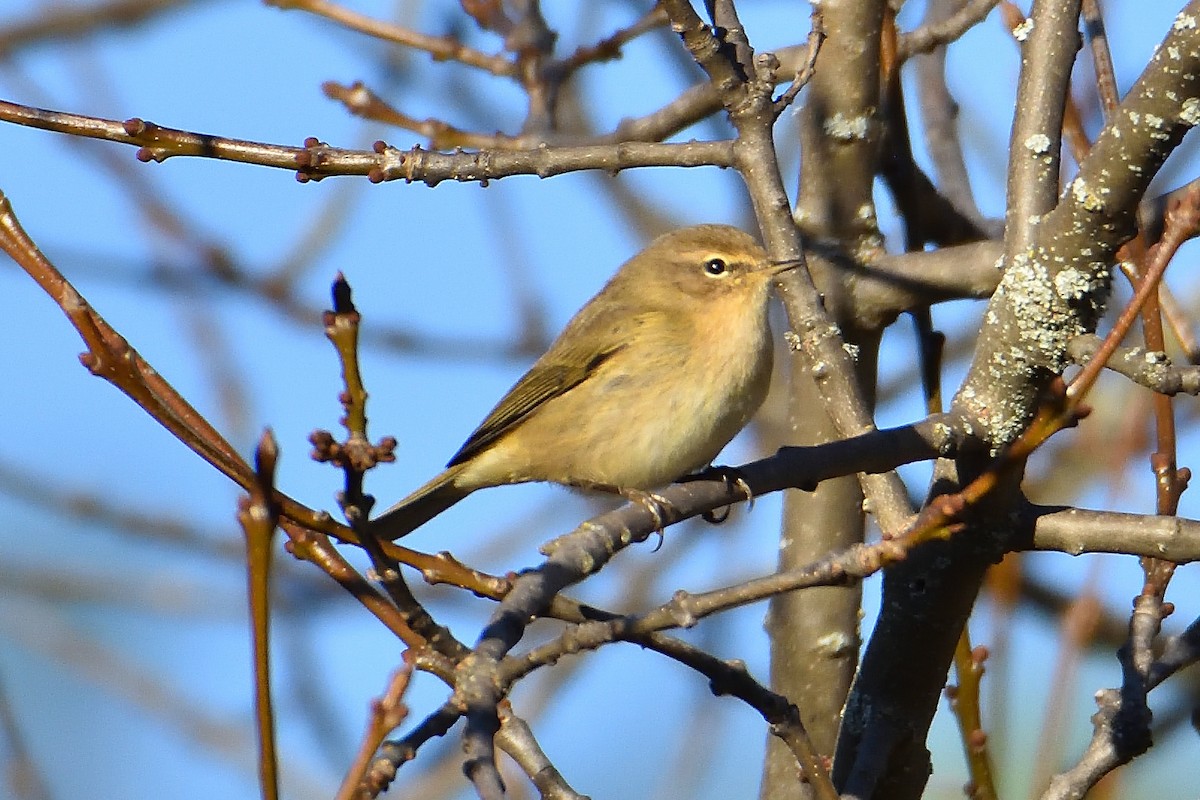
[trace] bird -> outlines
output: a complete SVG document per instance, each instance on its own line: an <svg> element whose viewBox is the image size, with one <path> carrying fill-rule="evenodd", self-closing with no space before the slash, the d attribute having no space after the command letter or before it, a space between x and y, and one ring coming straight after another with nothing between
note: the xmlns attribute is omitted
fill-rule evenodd
<svg viewBox="0 0 1200 800"><path fill-rule="evenodd" d="M613 492L634 500L705 468L754 415L768 393L774 352L768 316L771 279L791 265L770 262L760 244L746 232L728 225L704 224L678 229L659 236L624 263L604 287L576 313L550 347L512 387L449 461L446 469L370 522L369 530L381 538L394 539L407 535L473 492L483 488L527 482L550 482L584 490Z"/></svg>

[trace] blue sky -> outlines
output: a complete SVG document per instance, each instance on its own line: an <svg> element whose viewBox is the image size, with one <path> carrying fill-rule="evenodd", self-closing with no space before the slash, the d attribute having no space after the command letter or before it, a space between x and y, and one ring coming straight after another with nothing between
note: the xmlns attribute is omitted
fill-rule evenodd
<svg viewBox="0 0 1200 800"><path fill-rule="evenodd" d="M153 269L195 270L196 252L151 228L105 165L111 157L167 198L199 241L226 249L249 274L266 275L337 211L299 286L300 299L315 310L327 303L329 280L340 269L352 283L367 329L402 329L454 343L455 358L364 345L372 431L399 438L399 464L379 470L368 486L386 505L436 472L533 357L497 355L521 330L514 300L529 297L552 335L642 242L593 175L504 179L490 185L371 185L355 178L300 185L285 171L197 159L140 165L129 148L0 124L3 188L30 234L108 321L245 452L267 424L282 444L280 486L306 504L332 508L337 474L308 459L307 434L318 426L337 431L338 366L317 324L299 324L257 300L217 287L164 292ZM99 525L53 516L33 502L3 496L3 574L70 575L73 580L0 593L0 678L55 796L141 797L169 785L176 797L254 797L250 752L251 696L239 566L202 548L150 543ZM308 15L240 2L199 2L141 28L24 50L0 66L5 99L115 119L136 116L173 127L289 145L313 135L338 146L367 147L376 137L406 148L416 135L362 124L320 94L321 82L365 80L415 117L446 115L463 126L511 130L519 122L520 96L501 79L474 80L418 55L402 55ZM78 367L79 340L56 308L22 273L0 265L0 293L14 311L1 352L7 378L0 405L7 424L0 460L38 480L101 495L124 508L190 521L211 541L236 542L235 489L111 388ZM755 715L659 657L622 645L560 665L548 681L517 690L518 710L551 698L534 730L576 787L597 797L670 797L663 769L679 759L680 730L727 728L720 755L696 770L695 797L747 796L755 790L766 731ZM285 784L296 797L328 794L359 735L368 700L380 692L400 651L373 619L288 562L289 586L305 588L303 608L280 622L277 653ZM662 552L636 547L576 594L611 607L634 597L645 608L680 588L703 590L773 569L779 501L772 496L721 529L696 524L669 533ZM602 506L555 488L524 486L481 491L410 539L414 547L449 550L476 566L499 573L536 563L536 547ZM985 214L1000 215L1006 142L1018 63L996 14L951 51L952 88L961 103L969 167ZM662 57L654 38L632 45L620 62L587 70L580 79L602 128L659 106L699 73ZM648 170L620 176L620 184L680 223L747 220L736 177L714 170ZM1109 21L1124 89L1174 14L1165 4L1120 4ZM767 676L761 605L712 619L687 635ZM1023 612L1015 621L1013 693L1039 702L1056 629ZM742 5L751 40L760 50L795 43L807 33L807 8L782 1ZM545 4L571 44L633 19L632 3L602 2L577 19L574 5ZM458 14L456 3L392 4L359 1L357 10L438 32ZM1141 470L1083 498L1091 505L1145 511L1154 503L1148 473ZM458 601L448 589L422 589L423 595L462 639L473 640L489 606ZM1085 741L1091 691L1118 680L1113 659L1088 659L1078 680L1072 742ZM944 717L935 730L935 788L953 797L963 781L958 748ZM1141 582L1133 560L1105 559L1100 580L1111 608L1121 612ZM296 694L305 677L332 688L331 723L314 726ZM1032 568L1064 586L1081 584L1090 559L1039 557ZM911 368L911 336L903 323L885 341L884 379ZM950 336L969 336L982 306L965 302L935 312ZM1013 716L1013 757L1033 758L1035 720ZM426 677L416 683L409 704L424 714L445 697L441 685ZM880 409L881 424L899 424L921 415L916 395ZM1183 571L1172 590L1184 616L1195 613L1196 577ZM445 93L468 90L481 112L445 111ZM744 436L720 460L738 464L760 453ZM1200 775L1174 774L1180 798L1200 792ZM43 598L69 588L85 593L90 602ZM31 11L0 9L0 27ZM685 135L718 136L722 126L706 125ZM866 586L869 625L879 585ZM1181 463L1196 450L1190 434L1181 446ZM619 743L598 762L590 747ZM782 155L794 188L795 152ZM548 694L558 677L568 682L563 696ZM1191 177L1192 159L1167 170ZM948 388L961 377L961 365L947 369ZM66 746L71 768L54 765Z"/></svg>

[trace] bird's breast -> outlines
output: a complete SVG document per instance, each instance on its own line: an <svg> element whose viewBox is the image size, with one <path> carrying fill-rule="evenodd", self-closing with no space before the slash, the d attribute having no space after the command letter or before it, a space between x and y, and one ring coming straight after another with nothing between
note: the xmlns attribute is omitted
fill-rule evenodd
<svg viewBox="0 0 1200 800"><path fill-rule="evenodd" d="M531 422L554 430L555 453L527 453L524 461L534 473L546 462L546 475L530 474L529 479L605 485L623 488L646 489L660 487L708 465L754 414L765 396L770 381L772 350L765 312L742 319L701 318L699 328L686 336L640 337L581 384L550 403ZM564 481L551 472L571 478Z"/></svg>

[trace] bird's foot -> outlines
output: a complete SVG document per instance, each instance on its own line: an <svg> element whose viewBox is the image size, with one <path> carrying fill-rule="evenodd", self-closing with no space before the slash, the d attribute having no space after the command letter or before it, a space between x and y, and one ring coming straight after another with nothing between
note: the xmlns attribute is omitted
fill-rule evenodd
<svg viewBox="0 0 1200 800"><path fill-rule="evenodd" d="M671 503L661 495L648 491L636 489L623 489L618 492L627 500L639 504L651 514L654 520L655 530L659 538L654 550L655 553L661 548L665 539L664 528L667 517L674 509Z"/></svg>
<svg viewBox="0 0 1200 800"><path fill-rule="evenodd" d="M681 481L719 479L727 486L735 486L746 495L748 503L747 507L748 511L753 509L755 498L752 490L741 471L733 467L714 465L694 474L684 477ZM720 524L727 520L731 512L731 506L725 506L721 508L705 512L701 515L704 520L713 524Z"/></svg>

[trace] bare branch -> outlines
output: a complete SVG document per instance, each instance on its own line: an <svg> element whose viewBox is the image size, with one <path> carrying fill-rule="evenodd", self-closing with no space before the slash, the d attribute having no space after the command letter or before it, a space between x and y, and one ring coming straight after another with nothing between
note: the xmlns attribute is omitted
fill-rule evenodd
<svg viewBox="0 0 1200 800"><path fill-rule="evenodd" d="M1138 384L1159 393L1171 396L1181 393L1193 395L1200 394L1200 366L1175 367L1166 354L1160 351L1148 351L1143 347L1117 348L1104 364L1105 368L1118 372ZM1088 364L1100 349L1104 340L1094 334L1084 334L1072 340L1068 346L1068 353L1073 360L1080 364Z"/></svg>
<svg viewBox="0 0 1200 800"><path fill-rule="evenodd" d="M515 77L518 70L517 63L503 56L484 53L467 46L450 36L437 37L428 35L400 26L376 20L326 0L267 0L267 4L286 10L297 9L329 19L345 27L381 40L428 52L434 60L454 61L483 70L497 76Z"/></svg>
<svg viewBox="0 0 1200 800"><path fill-rule="evenodd" d="M1200 79L1200 33L1184 24L1172 27L1155 57L1122 103L1121 110L1104 129L1059 205L1038 224L1033 249L1027 250L1022 237L1008 240L1008 260L1004 280L990 303L978 351L956 402L982 422L983 432L992 443L1001 444L1019 434L1029 420L1042 387L1065 367L1067 343L1077 335L1092 332L1109 293L1110 265L1118 247L1133 234L1134 210L1150 179L1200 115L1195 113ZM1184 18L1200 10L1200 6L1192 3L1180 13ZM1031 334L1034 327L1052 334L1040 337ZM1111 164L1123 164L1122 170L1109 169Z"/></svg>
<svg viewBox="0 0 1200 800"><path fill-rule="evenodd" d="M1159 516L1047 506L1028 505L1022 513L1025 524L1030 526L1031 540L1028 544L1034 549L1080 555L1087 553L1123 553L1166 559L1176 563L1187 563L1200 560L1200 523L1175 516Z"/></svg>
<svg viewBox="0 0 1200 800"><path fill-rule="evenodd" d="M625 169L650 166L730 166L734 163L732 142L691 142L679 144L627 143L573 147L543 147L521 151L437 153L416 147L404 152L378 142L372 152L331 147L311 138L300 148L218 137L165 128L135 118L123 122L39 109L0 100L0 120L48 130L139 146L138 159L160 162L174 156L204 157L294 170L301 181L337 175L362 175L376 182L395 180L418 181L433 186L444 180L481 182L519 174L547 177L573 171L595 169L615 173Z"/></svg>
<svg viewBox="0 0 1200 800"><path fill-rule="evenodd" d="M946 48L942 46L915 58L921 114L925 129L925 140L933 163L939 191L957 211L983 229L988 227L976 203L968 176L957 126L958 104L951 95L945 78ZM953 18L958 3L953 0L935 0L928 5L926 28L934 29ZM1002 231L988 230L992 235L999 236Z"/></svg>
<svg viewBox="0 0 1200 800"><path fill-rule="evenodd" d="M902 63L917 54L927 54L938 48L954 42L969 30L983 21L997 4L998 0L970 0L961 5L954 14L936 20L930 19L922 26L902 35L899 40L896 59Z"/></svg>
<svg viewBox="0 0 1200 800"><path fill-rule="evenodd" d="M80 37L113 29L137 25L154 16L193 4L198 4L198 0L108 0L88 5L72 5L38 9L37 15L25 21L18 21L0 28L0 58L10 57L13 53L31 45L62 40L77 43Z"/></svg>
<svg viewBox="0 0 1200 800"><path fill-rule="evenodd" d="M1031 16L1018 38L1022 48L1022 67L1009 150L1008 197L1006 216L1007 262L1031 246L1035 221L1054 207L1058 192L1058 177L1063 111L1068 91L1072 64L1080 45L1078 23L1081 0L1069 0L1063 3L1035 0Z"/></svg>

